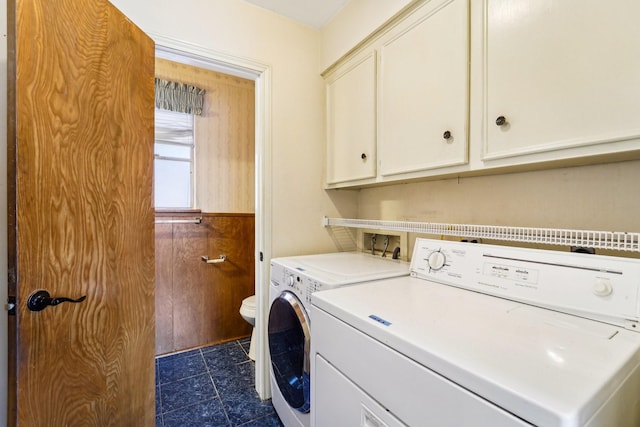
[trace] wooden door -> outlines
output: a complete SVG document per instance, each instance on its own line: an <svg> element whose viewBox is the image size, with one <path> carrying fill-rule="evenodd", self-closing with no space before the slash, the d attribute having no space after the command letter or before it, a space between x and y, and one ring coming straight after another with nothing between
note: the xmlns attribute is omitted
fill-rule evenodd
<svg viewBox="0 0 640 427"><path fill-rule="evenodd" d="M9 0L9 293L17 296L16 317L11 320L10 363L10 426L150 426L155 423L154 396L154 216L152 195L154 42L105 0ZM52 297L87 298L79 303L64 302L35 312L27 308L28 298L36 290L47 290Z"/></svg>

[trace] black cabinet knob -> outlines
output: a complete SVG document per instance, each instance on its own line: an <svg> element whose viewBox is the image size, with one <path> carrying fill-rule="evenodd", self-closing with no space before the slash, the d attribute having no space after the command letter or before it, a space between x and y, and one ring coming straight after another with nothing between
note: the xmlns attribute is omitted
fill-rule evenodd
<svg viewBox="0 0 640 427"><path fill-rule="evenodd" d="M444 132L443 137L446 141L447 140L451 138L451 132L447 130L447 131Z"/></svg>
<svg viewBox="0 0 640 427"><path fill-rule="evenodd" d="M364 160L367 158L367 155L364 153L361 154L361 159Z"/></svg>
<svg viewBox="0 0 640 427"><path fill-rule="evenodd" d="M499 116L496 120L496 125L498 126L502 126L506 124L506 118L503 116Z"/></svg>

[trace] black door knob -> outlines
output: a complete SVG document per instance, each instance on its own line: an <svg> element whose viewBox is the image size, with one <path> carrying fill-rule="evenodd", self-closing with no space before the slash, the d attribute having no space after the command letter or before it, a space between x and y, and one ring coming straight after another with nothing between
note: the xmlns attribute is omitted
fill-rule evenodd
<svg viewBox="0 0 640 427"><path fill-rule="evenodd" d="M367 158L367 155L364 153L361 154L361 159L364 160Z"/></svg>
<svg viewBox="0 0 640 427"><path fill-rule="evenodd" d="M496 125L498 126L502 126L506 124L506 118L503 116L499 116L496 120Z"/></svg>
<svg viewBox="0 0 640 427"><path fill-rule="evenodd" d="M54 306L64 302L78 303L83 301L86 299L86 295L74 300L74 299L64 297L52 298L49 293L45 290L39 290L30 295L27 301L27 308L32 311L40 311L50 305Z"/></svg>
<svg viewBox="0 0 640 427"><path fill-rule="evenodd" d="M444 132L443 137L446 141L447 140L451 138L451 132L447 130L447 131Z"/></svg>

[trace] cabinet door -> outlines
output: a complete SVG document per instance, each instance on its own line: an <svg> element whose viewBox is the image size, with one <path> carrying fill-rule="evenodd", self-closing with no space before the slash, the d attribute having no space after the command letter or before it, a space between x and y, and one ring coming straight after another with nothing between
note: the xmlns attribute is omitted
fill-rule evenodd
<svg viewBox="0 0 640 427"><path fill-rule="evenodd" d="M327 184L346 182L376 177L375 131L376 117L375 107L376 89L375 83L376 65L375 51L368 51L343 65L332 76L328 77L326 85L327 107Z"/></svg>
<svg viewBox="0 0 640 427"><path fill-rule="evenodd" d="M601 144L640 137L640 26L638 22L640 3L636 0L594 1L574 0L484 0L484 72L483 91L486 97L483 112L484 160ZM498 117L504 117L502 126L497 124Z"/></svg>
<svg viewBox="0 0 640 427"><path fill-rule="evenodd" d="M469 41L468 0L452 0L436 3L428 2L384 38L380 52L380 94L379 139L380 173L384 176L462 164L467 161L468 85L468 47Z"/></svg>

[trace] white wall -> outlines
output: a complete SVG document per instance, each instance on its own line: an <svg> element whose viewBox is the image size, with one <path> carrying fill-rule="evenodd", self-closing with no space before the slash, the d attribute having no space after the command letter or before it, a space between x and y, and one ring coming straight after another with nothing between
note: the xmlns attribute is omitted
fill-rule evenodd
<svg viewBox="0 0 640 427"><path fill-rule="evenodd" d="M462 178L384 187L362 191L359 200L359 218L471 224L481 224L616 231L639 232L638 212L640 212L640 160L617 163L478 177ZM640 254L627 254L615 254L640 258Z"/></svg>
<svg viewBox="0 0 640 427"><path fill-rule="evenodd" d="M390 18L415 0L351 0L321 30L320 72L327 68Z"/></svg>
<svg viewBox="0 0 640 427"><path fill-rule="evenodd" d="M355 202L348 192L328 194L322 190L323 173L324 107L323 82L319 74L318 52L320 41L319 32L240 0L184 0L178 3L170 0L112 0L114 4L145 31L235 56L270 65L272 70L271 130L272 154L272 256L278 256L336 250L331 235L321 225L322 214L354 216L356 212Z"/></svg>

